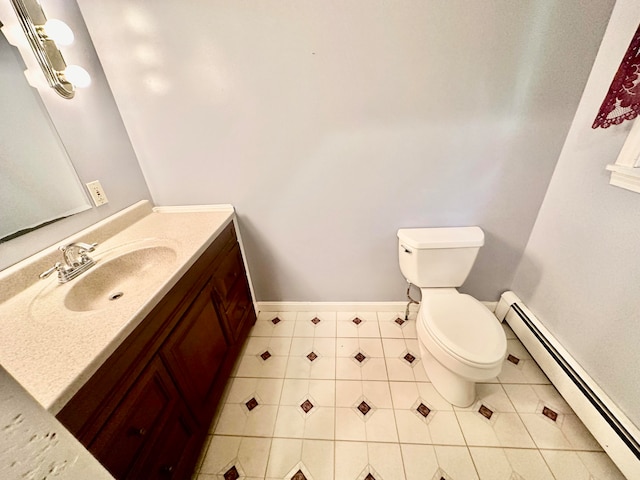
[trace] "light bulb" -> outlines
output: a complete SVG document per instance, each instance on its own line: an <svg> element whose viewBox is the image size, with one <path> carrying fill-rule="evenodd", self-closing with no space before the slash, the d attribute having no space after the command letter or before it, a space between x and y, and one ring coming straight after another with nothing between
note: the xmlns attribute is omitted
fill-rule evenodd
<svg viewBox="0 0 640 480"><path fill-rule="evenodd" d="M55 41L56 44L64 46L72 44L74 40L74 35L71 29L67 24L60 20L54 19L50 19L45 23L44 27L47 37L48 37Z"/></svg>
<svg viewBox="0 0 640 480"><path fill-rule="evenodd" d="M91 78L88 72L83 68L79 66L75 65L69 65L63 73L66 80L76 87L79 88L83 88L88 87L91 83Z"/></svg>

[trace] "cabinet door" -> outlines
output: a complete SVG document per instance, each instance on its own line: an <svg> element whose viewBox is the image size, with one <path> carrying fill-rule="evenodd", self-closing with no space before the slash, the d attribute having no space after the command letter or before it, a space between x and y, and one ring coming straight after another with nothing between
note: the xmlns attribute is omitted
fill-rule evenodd
<svg viewBox="0 0 640 480"><path fill-rule="evenodd" d="M173 410L175 404L180 398L161 362L157 360L151 362L147 368L140 376L109 419L103 429L88 448L116 479L126 478L137 459L150 445L156 437L166 418L166 412Z"/></svg>
<svg viewBox="0 0 640 480"><path fill-rule="evenodd" d="M237 341L246 321L253 316L255 321L255 314L250 314L253 310L253 305L240 250L237 243L222 260L213 277L213 291L215 300L220 309L227 332L231 341Z"/></svg>
<svg viewBox="0 0 640 480"><path fill-rule="evenodd" d="M183 403L179 402L171 413L163 429L159 432L156 442L147 458L131 476L132 478L149 480L190 479L196 458L199 451L198 447L202 437L199 433L197 426Z"/></svg>
<svg viewBox="0 0 640 480"><path fill-rule="evenodd" d="M224 314L228 330L230 331L233 341L237 341L244 326L247 321L252 318L255 320L255 313L253 313L253 304L248 286L245 281L238 281L235 287L230 293L230 297L228 298L227 307Z"/></svg>
<svg viewBox="0 0 640 480"><path fill-rule="evenodd" d="M223 305L225 310L228 306L231 296L231 292L236 284L244 275L244 270L239 245L236 243L232 249L221 259L220 263L215 272L213 279L213 287L216 294Z"/></svg>
<svg viewBox="0 0 640 480"><path fill-rule="evenodd" d="M199 418L207 418L208 411L213 407L207 401L210 394L220 367L224 361L228 348L216 311L212 303L209 290L207 287L197 298L178 324L161 350L161 355L177 385L195 414Z"/></svg>

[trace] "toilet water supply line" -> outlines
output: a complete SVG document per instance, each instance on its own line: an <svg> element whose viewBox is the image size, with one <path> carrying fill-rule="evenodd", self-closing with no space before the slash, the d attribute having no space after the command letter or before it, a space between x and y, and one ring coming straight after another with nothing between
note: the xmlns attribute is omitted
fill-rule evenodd
<svg viewBox="0 0 640 480"><path fill-rule="evenodd" d="M408 286L406 295L409 301L407 304L405 312L405 321L407 321L408 320L409 310L411 304L419 304L420 302L412 298L410 292L411 294L411 286L413 285L411 282L407 281L408 282Z"/></svg>

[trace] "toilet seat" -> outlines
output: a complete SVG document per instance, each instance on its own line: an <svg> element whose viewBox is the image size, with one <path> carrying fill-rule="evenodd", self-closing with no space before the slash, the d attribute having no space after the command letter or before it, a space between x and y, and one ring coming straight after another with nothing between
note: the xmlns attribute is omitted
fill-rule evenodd
<svg viewBox="0 0 640 480"><path fill-rule="evenodd" d="M446 352L463 363L472 366L490 368L502 362L506 351L506 338L498 320L487 308L474 298L465 294L441 294L439 295L430 295L423 299L419 314L419 319L432 339Z"/></svg>

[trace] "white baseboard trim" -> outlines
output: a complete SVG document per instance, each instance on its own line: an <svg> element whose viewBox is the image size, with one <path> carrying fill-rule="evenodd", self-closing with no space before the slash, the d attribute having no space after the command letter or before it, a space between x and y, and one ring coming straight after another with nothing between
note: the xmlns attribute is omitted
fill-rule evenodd
<svg viewBox="0 0 640 480"><path fill-rule="evenodd" d="M256 303L259 311L268 312L284 312L288 311L303 312L327 312L331 311L346 312L388 311L393 312L405 311L407 302L285 302L264 302L258 301Z"/></svg>
<svg viewBox="0 0 640 480"><path fill-rule="evenodd" d="M404 312L406 308L407 302L403 301L377 302L281 302L257 301L256 306L258 311L267 312L327 312L331 311L342 312L367 312L371 311L394 312ZM498 302L482 302L490 311L494 312ZM417 311L418 305L411 305L411 312Z"/></svg>
<svg viewBox="0 0 640 480"><path fill-rule="evenodd" d="M519 339L568 404L626 477L630 479L640 479L640 459L636 454L640 431L560 343L546 328L542 323L512 291L503 293L496 315L501 321L503 317ZM627 442L635 444L632 449L625 441L625 435L619 434L620 430L626 430Z"/></svg>

